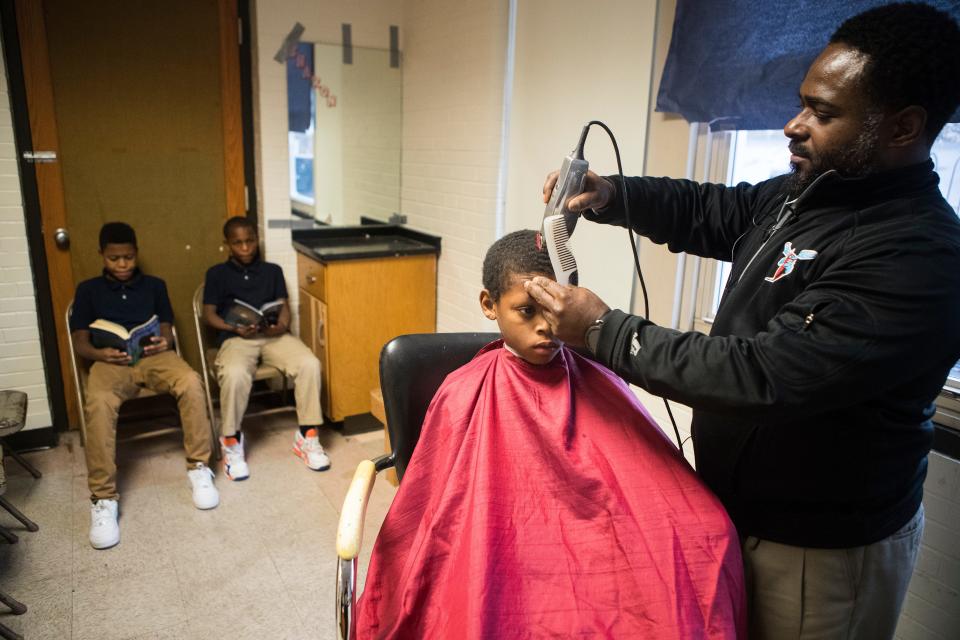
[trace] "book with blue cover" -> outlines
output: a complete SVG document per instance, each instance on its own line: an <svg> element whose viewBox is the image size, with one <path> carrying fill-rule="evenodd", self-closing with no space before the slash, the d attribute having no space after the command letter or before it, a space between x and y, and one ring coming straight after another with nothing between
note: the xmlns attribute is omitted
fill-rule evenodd
<svg viewBox="0 0 960 640"><path fill-rule="evenodd" d="M158 316L154 315L145 322L129 330L119 324L103 319L98 319L89 325L91 343L97 348L115 348L128 354L131 358L130 366L134 364L143 357L144 347L151 345L153 336L160 336L160 324Z"/></svg>

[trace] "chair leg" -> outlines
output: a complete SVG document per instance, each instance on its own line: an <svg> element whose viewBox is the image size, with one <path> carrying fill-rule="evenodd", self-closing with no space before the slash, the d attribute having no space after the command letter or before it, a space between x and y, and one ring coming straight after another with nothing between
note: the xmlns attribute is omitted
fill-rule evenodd
<svg viewBox="0 0 960 640"><path fill-rule="evenodd" d="M206 366L204 360L204 373L203 380L208 416L211 429L211 462L218 462L221 458L221 450L219 438L220 434L220 427L218 423L214 408L211 389L212 382L206 372ZM203 348L203 344L201 342L201 352Z"/></svg>
<svg viewBox="0 0 960 640"><path fill-rule="evenodd" d="M3 446L4 453L10 456L15 460L34 477L38 479L42 477L42 473L34 467L34 466L21 456L6 443L5 439L1 439L0 442Z"/></svg>
<svg viewBox="0 0 960 640"><path fill-rule="evenodd" d="M23 636L17 633L1 623L0 624L0 638L4 638L4 640L24 640Z"/></svg>
<svg viewBox="0 0 960 640"><path fill-rule="evenodd" d="M14 506L4 497L0 495L0 506L7 510L10 514L24 525L28 531L35 532L39 530L39 526L27 517Z"/></svg>
<svg viewBox="0 0 960 640"><path fill-rule="evenodd" d="M0 591L0 601L8 607L14 615L21 615L27 612L27 607L23 604L4 592ZM0 622L0 638L7 640L23 640L23 636L8 627Z"/></svg>
<svg viewBox="0 0 960 640"><path fill-rule="evenodd" d="M13 544L17 543L19 539L14 533L5 527L0 524L0 537L4 538L8 543Z"/></svg>
<svg viewBox="0 0 960 640"><path fill-rule="evenodd" d="M2 591L0 591L0 601L8 607L14 615L23 615L27 610L27 606Z"/></svg>
<svg viewBox="0 0 960 640"><path fill-rule="evenodd" d="M214 430L211 435L211 463L219 462L222 457L222 453L219 437Z"/></svg>

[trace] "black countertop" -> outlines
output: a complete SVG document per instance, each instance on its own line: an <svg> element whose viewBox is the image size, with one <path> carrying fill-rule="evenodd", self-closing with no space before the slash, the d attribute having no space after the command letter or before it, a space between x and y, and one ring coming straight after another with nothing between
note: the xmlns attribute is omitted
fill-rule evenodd
<svg viewBox="0 0 960 640"><path fill-rule="evenodd" d="M387 224L371 222L354 226L331 226L292 230L292 238L294 247L298 252L324 263L332 261L426 254L439 255L441 244L439 237L416 231L400 224Z"/></svg>

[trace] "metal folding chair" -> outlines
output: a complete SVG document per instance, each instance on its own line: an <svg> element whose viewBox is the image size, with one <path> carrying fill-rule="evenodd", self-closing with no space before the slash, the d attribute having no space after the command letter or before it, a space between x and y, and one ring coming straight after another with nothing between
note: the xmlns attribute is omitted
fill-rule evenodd
<svg viewBox="0 0 960 640"><path fill-rule="evenodd" d="M214 451L219 452L217 442L220 431L219 422L215 419L213 390L219 389L215 366L219 348L215 346L215 332L203 322L203 295L204 287L202 283L195 291L192 302L195 326L200 352L207 403L213 429L216 435ZM296 406L290 402L290 383L288 377L278 368L267 365L260 362L254 374L252 382L279 380L281 387L281 406L246 412L245 416L258 416L293 410ZM251 393L251 397L258 396L263 392ZM273 393L271 390L264 393Z"/></svg>
<svg viewBox="0 0 960 640"><path fill-rule="evenodd" d="M85 445L86 439L85 397L86 391L86 384L91 364L77 354L74 347L72 333L68 337L68 343L70 352L73 378L80 409L79 413L80 421L81 442ZM128 402L159 395L147 388L141 388L137 396L128 400ZM178 335L175 327L171 327L174 339L174 348L178 356L182 356ZM169 427L155 430L146 435L150 436L173 432L180 429L177 427ZM66 321L69 328L73 302L71 301L66 311ZM144 437L144 435L136 435L133 439ZM215 438L215 433L210 434ZM210 416L212 428L212 416ZM177 415L179 420L179 411Z"/></svg>
<svg viewBox="0 0 960 640"><path fill-rule="evenodd" d="M3 464L4 447L5 443L2 437L18 432L25 426L27 410L27 394L21 391L3 389L0 393L0 505L24 525L28 532L37 532L40 528L11 504L4 496L6 488L5 472ZM0 590L0 601L9 608L14 615L21 615L27 611L27 606ZM5 450L36 478L40 478L42 474L7 446ZM9 640L22 640L22 636L0 622L0 637ZM19 539L15 534L4 526L0 526L0 536L11 544L17 543Z"/></svg>

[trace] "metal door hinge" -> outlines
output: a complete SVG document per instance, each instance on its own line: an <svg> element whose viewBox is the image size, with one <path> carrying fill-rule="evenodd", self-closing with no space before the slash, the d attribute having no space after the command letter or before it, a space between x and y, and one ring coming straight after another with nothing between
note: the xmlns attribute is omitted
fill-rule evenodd
<svg viewBox="0 0 960 640"><path fill-rule="evenodd" d="M52 163L57 161L57 152L53 151L23 151L22 156L28 163Z"/></svg>

